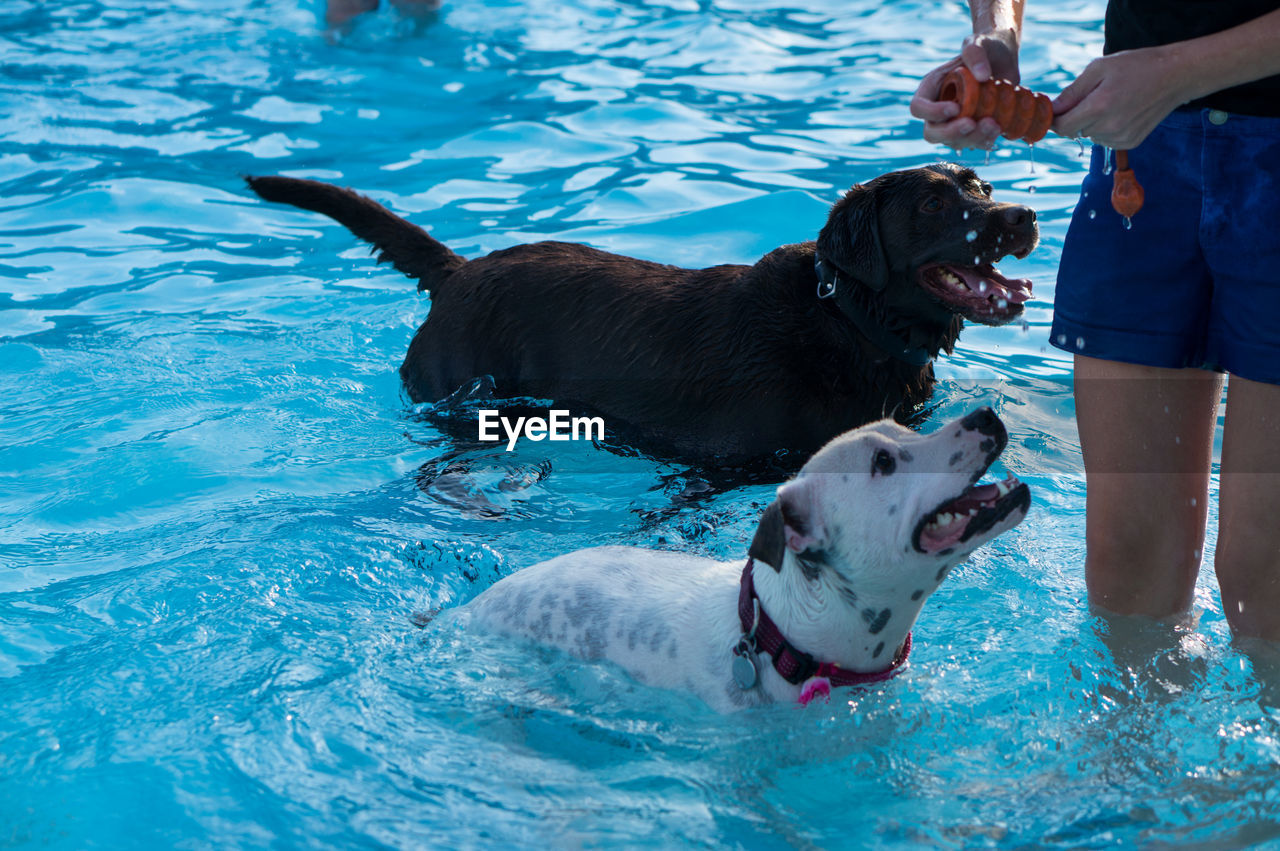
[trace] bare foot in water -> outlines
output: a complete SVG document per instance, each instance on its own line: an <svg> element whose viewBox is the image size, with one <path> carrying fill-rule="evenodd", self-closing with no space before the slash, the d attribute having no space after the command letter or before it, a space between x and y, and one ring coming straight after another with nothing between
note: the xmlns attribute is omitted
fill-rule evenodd
<svg viewBox="0 0 1280 851"><path fill-rule="evenodd" d="M326 26L337 27L346 23L357 15L378 9L379 0L327 0L325 18ZM391 0L392 4L402 14L413 17L425 17L437 11L440 6L440 0Z"/></svg>
<svg viewBox="0 0 1280 851"><path fill-rule="evenodd" d="M355 16L378 8L379 0L327 0L325 16L326 25L333 27L340 26Z"/></svg>
<svg viewBox="0 0 1280 851"><path fill-rule="evenodd" d="M412 17L426 17L438 11L441 4L440 0L391 0L392 4L401 14Z"/></svg>

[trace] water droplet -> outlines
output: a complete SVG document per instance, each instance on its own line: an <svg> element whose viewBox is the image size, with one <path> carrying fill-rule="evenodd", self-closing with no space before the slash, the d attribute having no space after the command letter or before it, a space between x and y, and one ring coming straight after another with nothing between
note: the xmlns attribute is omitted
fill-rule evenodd
<svg viewBox="0 0 1280 851"><path fill-rule="evenodd" d="M1028 187L1028 192L1031 194L1035 194L1036 190L1036 186L1032 185Z"/></svg>
<svg viewBox="0 0 1280 851"><path fill-rule="evenodd" d="M988 288L988 282L984 280L979 283L979 293L985 293Z"/></svg>
<svg viewBox="0 0 1280 851"><path fill-rule="evenodd" d="M972 242L976 240L977 236L976 230L971 230L966 233L965 238L967 242ZM966 214L967 217L967 211Z"/></svg>
<svg viewBox="0 0 1280 851"><path fill-rule="evenodd" d="M1035 172L1035 158L1034 143L1028 145L1030 155L1029 160L1029 173L1034 174Z"/></svg>
<svg viewBox="0 0 1280 851"><path fill-rule="evenodd" d="M989 166L991 157L992 149L989 148L985 150L984 166Z"/></svg>
<svg viewBox="0 0 1280 851"><path fill-rule="evenodd" d="M1025 319L1021 321L1021 330L1024 334L1029 332L1029 322Z"/></svg>
<svg viewBox="0 0 1280 851"><path fill-rule="evenodd" d="M1086 147L1083 138L1077 139L1079 146L1079 150L1078 157L1083 158L1086 152Z"/></svg>
<svg viewBox="0 0 1280 851"><path fill-rule="evenodd" d="M1167 414L1171 413L1170 412L1170 408L1167 404L1164 407L1164 412Z"/></svg>
<svg viewBox="0 0 1280 851"><path fill-rule="evenodd" d="M1081 336L1076 338L1076 349L1083 350L1085 346L1085 339Z"/></svg>
<svg viewBox="0 0 1280 851"><path fill-rule="evenodd" d="M1181 440L1180 436L1175 436L1175 444L1180 446Z"/></svg>
<svg viewBox="0 0 1280 851"><path fill-rule="evenodd" d="M977 266L981 264L981 260L980 257L976 256L973 259L973 266Z"/></svg>
<svg viewBox="0 0 1280 851"><path fill-rule="evenodd" d="M1008 308L1008 302L1005 298L1001 298L996 301L997 308L1002 310Z"/></svg>
<svg viewBox="0 0 1280 851"><path fill-rule="evenodd" d="M1067 339L1065 334L1058 334L1057 341L1059 345L1065 345Z"/></svg>
<svg viewBox="0 0 1280 851"><path fill-rule="evenodd" d="M1190 504L1192 507L1196 507L1198 503L1197 499L1193 497L1193 498L1190 499Z"/></svg>
<svg viewBox="0 0 1280 851"><path fill-rule="evenodd" d="M1132 225L1131 217L1125 216L1123 219L1124 226L1126 230L1131 229Z"/></svg>
<svg viewBox="0 0 1280 851"><path fill-rule="evenodd" d="M1239 600L1237 604L1238 612L1243 613L1245 606L1243 600Z"/></svg>
<svg viewBox="0 0 1280 851"><path fill-rule="evenodd" d="M1090 209L1088 215L1090 219L1094 219L1096 216L1096 210Z"/></svg>
<svg viewBox="0 0 1280 851"><path fill-rule="evenodd" d="M1082 190L1082 199L1087 198L1088 196L1087 190Z"/></svg>
<svg viewBox="0 0 1280 851"><path fill-rule="evenodd" d="M964 210L966 211L963 211L963 218L964 220L968 220L970 214L968 210Z"/></svg>
<svg viewBox="0 0 1280 851"><path fill-rule="evenodd" d="M1103 173L1106 175L1111 175L1113 168L1111 158L1112 152L1112 148L1104 148L1104 166Z"/></svg>

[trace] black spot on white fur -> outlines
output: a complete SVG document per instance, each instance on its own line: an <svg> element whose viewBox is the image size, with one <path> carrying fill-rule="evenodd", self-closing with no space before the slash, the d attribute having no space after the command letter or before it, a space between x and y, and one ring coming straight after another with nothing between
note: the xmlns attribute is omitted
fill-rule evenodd
<svg viewBox="0 0 1280 851"><path fill-rule="evenodd" d="M861 614L863 618L869 625L869 632L874 635L882 631L889 621L892 614L891 610L887 608L877 612L873 609L868 608L863 610Z"/></svg>

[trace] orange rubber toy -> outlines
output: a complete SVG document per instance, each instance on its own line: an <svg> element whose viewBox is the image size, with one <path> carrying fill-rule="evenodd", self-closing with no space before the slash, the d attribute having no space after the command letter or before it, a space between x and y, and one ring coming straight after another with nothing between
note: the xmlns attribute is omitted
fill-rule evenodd
<svg viewBox="0 0 1280 851"><path fill-rule="evenodd" d="M967 117L977 120L989 116L999 124L1005 137L1035 143L1046 135L1053 121L1052 101L1047 95L1039 94L1005 80L992 79L979 84L966 67L961 66L945 75L941 85L939 100L956 102L961 108L956 118Z"/></svg>
<svg viewBox="0 0 1280 851"><path fill-rule="evenodd" d="M993 79L979 84L967 67L959 66L944 77L940 88L939 101L955 101L961 108L956 118L968 117L977 120L990 116L999 124L1005 137L1034 144L1046 135L1053 122L1052 100L1046 95L1033 92L1009 81ZM1112 206L1121 216L1132 217L1142 208L1145 193L1128 164L1127 151L1116 151L1116 167L1113 179Z"/></svg>
<svg viewBox="0 0 1280 851"><path fill-rule="evenodd" d="M1144 192L1128 162L1127 150L1116 150L1115 155L1115 168L1111 201L1113 207L1120 215L1130 218L1140 210L1144 202Z"/></svg>

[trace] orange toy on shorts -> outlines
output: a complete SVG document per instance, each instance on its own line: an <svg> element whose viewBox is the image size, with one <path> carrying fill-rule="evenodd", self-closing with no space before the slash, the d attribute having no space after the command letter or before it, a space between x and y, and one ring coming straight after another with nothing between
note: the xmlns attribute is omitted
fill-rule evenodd
<svg viewBox="0 0 1280 851"><path fill-rule="evenodd" d="M1116 162L1111 199L1112 206L1121 216L1132 217L1140 210L1144 202L1144 192L1128 162L1127 151L1117 150L1115 154Z"/></svg>

